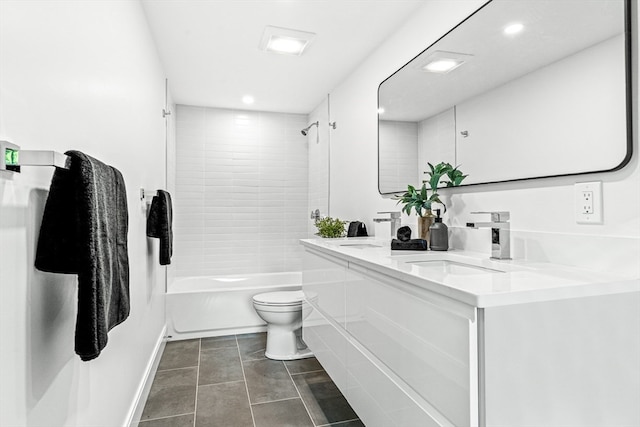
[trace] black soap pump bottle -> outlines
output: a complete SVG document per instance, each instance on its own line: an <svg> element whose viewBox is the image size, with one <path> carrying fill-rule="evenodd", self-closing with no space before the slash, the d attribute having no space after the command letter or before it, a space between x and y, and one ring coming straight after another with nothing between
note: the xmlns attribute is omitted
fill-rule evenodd
<svg viewBox="0 0 640 427"><path fill-rule="evenodd" d="M436 251L448 251L448 229L447 225L442 222L442 218L440 216L440 209L436 209L436 216L435 221L430 227L430 249Z"/></svg>

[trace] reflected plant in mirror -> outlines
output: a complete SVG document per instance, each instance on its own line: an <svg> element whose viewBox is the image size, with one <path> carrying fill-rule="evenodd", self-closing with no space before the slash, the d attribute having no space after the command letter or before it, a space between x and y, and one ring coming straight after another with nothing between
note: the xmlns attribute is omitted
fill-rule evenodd
<svg viewBox="0 0 640 427"><path fill-rule="evenodd" d="M441 162L434 167L431 163L427 163L431 171L425 172L430 176L429 182L431 189L435 193L440 184L444 183L448 187L459 186L468 175L466 175L458 168L459 166L454 167L448 163ZM448 181L442 181L443 175L447 175ZM446 213L446 206L443 205Z"/></svg>

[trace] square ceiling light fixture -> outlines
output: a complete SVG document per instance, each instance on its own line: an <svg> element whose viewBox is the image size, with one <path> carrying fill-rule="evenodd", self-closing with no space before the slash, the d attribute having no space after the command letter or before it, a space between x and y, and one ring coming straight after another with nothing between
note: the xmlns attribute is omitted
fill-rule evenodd
<svg viewBox="0 0 640 427"><path fill-rule="evenodd" d="M259 48L268 52L300 56L315 36L315 33L301 31L271 26L266 26L260 43Z"/></svg>
<svg viewBox="0 0 640 427"><path fill-rule="evenodd" d="M471 59L474 55L453 52L439 51L434 51L421 60L417 62L416 68L420 69L421 71L442 74L449 73Z"/></svg>

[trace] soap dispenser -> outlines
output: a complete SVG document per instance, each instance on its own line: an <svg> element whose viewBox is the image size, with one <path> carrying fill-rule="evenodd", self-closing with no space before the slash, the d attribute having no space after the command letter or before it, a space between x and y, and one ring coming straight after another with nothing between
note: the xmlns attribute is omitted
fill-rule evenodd
<svg viewBox="0 0 640 427"><path fill-rule="evenodd" d="M447 225L442 222L442 218L440 216L440 209L436 209L436 215L435 222L429 227L430 233L430 249L436 251L448 251L448 229Z"/></svg>

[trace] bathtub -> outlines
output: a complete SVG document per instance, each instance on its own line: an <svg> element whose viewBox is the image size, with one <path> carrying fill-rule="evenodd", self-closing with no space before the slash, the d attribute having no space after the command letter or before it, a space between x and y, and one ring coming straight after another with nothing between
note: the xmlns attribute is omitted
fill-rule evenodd
<svg viewBox="0 0 640 427"><path fill-rule="evenodd" d="M301 272L286 272L282 273L272 273L220 276L209 276L177 278L169 286L166 297L166 311L168 334L172 340L219 336L264 331L266 330L266 325L255 312L252 302L252 296L258 293L301 289Z"/></svg>

